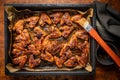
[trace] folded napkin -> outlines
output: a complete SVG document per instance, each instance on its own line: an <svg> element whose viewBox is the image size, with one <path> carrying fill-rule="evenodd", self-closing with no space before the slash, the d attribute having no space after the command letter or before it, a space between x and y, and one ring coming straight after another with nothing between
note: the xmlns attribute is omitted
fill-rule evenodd
<svg viewBox="0 0 120 80"><path fill-rule="evenodd" d="M97 19L96 23L96 27L99 34L105 41L108 41L114 43L115 45L120 47L120 13L116 11L107 4L99 2L95 2L96 6Z"/></svg>

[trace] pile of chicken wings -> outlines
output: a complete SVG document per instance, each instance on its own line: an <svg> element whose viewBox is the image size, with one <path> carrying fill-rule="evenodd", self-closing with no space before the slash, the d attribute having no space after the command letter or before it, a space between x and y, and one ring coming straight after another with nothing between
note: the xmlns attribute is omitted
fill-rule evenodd
<svg viewBox="0 0 120 80"><path fill-rule="evenodd" d="M85 30L78 24L75 22L76 20L81 18L82 16L79 14L72 14L69 12L65 11L63 12L57 11L49 14L45 12L40 13L40 15L38 16L32 16L22 19L18 19L20 20L16 21L13 27L13 33L15 33L15 35L13 37L12 54L11 52L12 58L12 60L14 64L20 66L18 67L22 68L26 65L28 65L30 69L41 65L41 62L47 62L55 64L58 68L66 67L68 68L72 68L78 66L85 67L88 61L89 51L89 36Z"/></svg>

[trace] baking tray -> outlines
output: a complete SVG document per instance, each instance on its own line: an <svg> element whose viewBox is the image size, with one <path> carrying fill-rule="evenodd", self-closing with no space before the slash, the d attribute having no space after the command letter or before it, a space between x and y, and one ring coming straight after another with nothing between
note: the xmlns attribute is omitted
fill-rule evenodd
<svg viewBox="0 0 120 80"><path fill-rule="evenodd" d="M91 24L95 29L95 23L96 15L95 17L96 12L95 5L94 3L90 4L6 4L3 6L12 6L16 8L18 10L31 9L29 10L36 11L40 11L54 9L76 9L81 11L85 11L90 8L93 8L94 12L93 10L93 16L91 20L92 20L92 24ZM93 69L92 72L89 72L84 69L77 70L71 71L49 71L39 72L35 72L23 70L18 71L13 73L9 72L7 68L5 67L5 74L10 75L94 75L95 73L95 65L96 67L94 52L95 54L96 43L94 39L90 38L90 61L92 62L90 62ZM10 33L8 27L8 26L10 23L8 19L7 18L7 14L4 10L4 32L5 36L4 34L5 50L5 66L9 63L11 62L11 60L8 54L8 53L10 46Z"/></svg>

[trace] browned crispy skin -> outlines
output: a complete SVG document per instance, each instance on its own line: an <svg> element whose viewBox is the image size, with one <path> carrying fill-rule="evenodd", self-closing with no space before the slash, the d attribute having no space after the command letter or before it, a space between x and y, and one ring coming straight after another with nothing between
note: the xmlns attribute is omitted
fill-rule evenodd
<svg viewBox="0 0 120 80"><path fill-rule="evenodd" d="M88 41L88 35L86 31L84 30L80 30L78 31L74 34L78 37L77 38Z"/></svg>
<svg viewBox="0 0 120 80"><path fill-rule="evenodd" d="M78 48L83 52L85 51L85 53L87 53L89 48L89 43L86 41L83 42L78 44ZM86 52L86 50L87 50L87 51Z"/></svg>
<svg viewBox="0 0 120 80"><path fill-rule="evenodd" d="M88 60L88 56L87 58L88 55L84 53L80 56L76 55L77 62L78 62L80 66L85 67L86 64Z"/></svg>
<svg viewBox="0 0 120 80"><path fill-rule="evenodd" d="M17 32L17 33L21 33L23 30L24 24L24 20L18 20L13 27L13 30Z"/></svg>
<svg viewBox="0 0 120 80"><path fill-rule="evenodd" d="M61 58L54 56L55 65L56 64L60 69L62 67L64 62L67 60L67 56L63 55L60 57Z"/></svg>
<svg viewBox="0 0 120 80"><path fill-rule="evenodd" d="M29 59L28 64L30 68L33 68L39 65L41 61L40 58L34 59L34 56L32 55L30 55Z"/></svg>
<svg viewBox="0 0 120 80"><path fill-rule="evenodd" d="M46 36L46 32L44 31L39 27L35 27L33 31L35 32L36 36L36 37L40 39L42 36Z"/></svg>
<svg viewBox="0 0 120 80"><path fill-rule="evenodd" d="M68 67L74 67L78 65L76 57L72 57L65 62L64 63L65 66Z"/></svg>
<svg viewBox="0 0 120 80"><path fill-rule="evenodd" d="M60 22L62 15L62 13L61 12L57 12L50 15L50 17L51 17L54 24L56 24Z"/></svg>
<svg viewBox="0 0 120 80"><path fill-rule="evenodd" d="M62 33L62 36L66 38L67 37L68 37L74 28L73 26L64 26L59 28Z"/></svg>
<svg viewBox="0 0 120 80"><path fill-rule="evenodd" d="M82 15L78 14L73 16L72 15L71 19L73 22L78 23L79 23L80 18L81 20Z"/></svg>
<svg viewBox="0 0 120 80"><path fill-rule="evenodd" d="M60 56L64 56L62 55L66 56L66 59L70 58L74 55L73 54L68 45L65 44L60 53Z"/></svg>
<svg viewBox="0 0 120 80"><path fill-rule="evenodd" d="M78 41L76 36L74 34L70 39L69 44L68 44L71 49L76 49L78 44Z"/></svg>
<svg viewBox="0 0 120 80"><path fill-rule="evenodd" d="M26 49L24 50L22 50L14 48L12 51L13 57L15 58L21 55L27 54L26 53Z"/></svg>
<svg viewBox="0 0 120 80"><path fill-rule="evenodd" d="M30 37L27 29L24 29L22 33L21 31L21 35L20 33L15 39L17 43L18 42L24 41L27 45L30 41Z"/></svg>
<svg viewBox="0 0 120 80"><path fill-rule="evenodd" d="M30 44L28 47L28 51L27 52L28 54L39 55L40 53L40 51L36 48L34 44Z"/></svg>
<svg viewBox="0 0 120 80"><path fill-rule="evenodd" d="M70 16L68 12L64 12L66 13L62 16L60 23L60 25L67 24L68 25L72 25L71 17Z"/></svg>
<svg viewBox="0 0 120 80"><path fill-rule="evenodd" d="M62 63L61 59L55 56L54 55L54 60L57 66L60 68L63 66Z"/></svg>
<svg viewBox="0 0 120 80"><path fill-rule="evenodd" d="M23 42L18 43L14 43L13 46L13 50L12 51L13 57L17 57L26 53L26 48L25 50L26 45L25 42L21 41Z"/></svg>
<svg viewBox="0 0 120 80"><path fill-rule="evenodd" d="M53 40L55 41L50 41L50 43L45 47L46 51L47 51L53 55L55 55L60 52L61 49L63 45L58 43L58 41L57 41Z"/></svg>
<svg viewBox="0 0 120 80"><path fill-rule="evenodd" d="M51 38L57 38L61 37L61 33L58 28L52 26L52 27L49 28L50 34L48 35L50 39Z"/></svg>
<svg viewBox="0 0 120 80"><path fill-rule="evenodd" d="M47 53L47 50L45 54L41 54L41 59L45 60L49 62L53 62L54 60L53 56L48 52Z"/></svg>
<svg viewBox="0 0 120 80"><path fill-rule="evenodd" d="M39 19L39 17L37 16L33 16L31 17L30 17L26 19L25 18L27 28L34 28Z"/></svg>
<svg viewBox="0 0 120 80"><path fill-rule="evenodd" d="M13 47L20 50L24 50L25 46L26 48L26 43L23 41L19 43L15 43L14 42Z"/></svg>
<svg viewBox="0 0 120 80"><path fill-rule="evenodd" d="M39 39L36 37L34 37L33 40L33 45L35 45L35 47L37 50L41 50L42 48L42 43L43 39L41 39L43 38Z"/></svg>
<svg viewBox="0 0 120 80"><path fill-rule="evenodd" d="M65 44L64 45L60 52L60 56L64 55L67 50L68 52L69 47L68 47L67 43Z"/></svg>
<svg viewBox="0 0 120 80"><path fill-rule="evenodd" d="M44 24L46 23L50 25L51 23L52 25L52 22L48 15L45 13L41 13L40 19L39 20L39 24L42 26L46 25Z"/></svg>
<svg viewBox="0 0 120 80"><path fill-rule="evenodd" d="M13 59L13 63L19 65L20 68L24 67L24 63L25 64L27 59L27 55L22 55L24 56L20 56L18 57Z"/></svg>

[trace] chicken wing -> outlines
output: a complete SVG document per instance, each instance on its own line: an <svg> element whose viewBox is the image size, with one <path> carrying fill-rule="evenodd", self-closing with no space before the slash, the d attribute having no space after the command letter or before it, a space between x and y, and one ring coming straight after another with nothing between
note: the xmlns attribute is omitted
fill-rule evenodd
<svg viewBox="0 0 120 80"><path fill-rule="evenodd" d="M77 62L78 62L80 66L85 67L86 64L88 60L88 57L86 56L89 56L83 53L81 56L76 55Z"/></svg>
<svg viewBox="0 0 120 80"><path fill-rule="evenodd" d="M17 57L26 53L26 48L25 50L26 45L25 42L21 41L23 42L18 43L14 43L13 46L14 49L12 51L13 57Z"/></svg>
<svg viewBox="0 0 120 80"><path fill-rule="evenodd" d="M50 43L44 48L46 48L46 52L47 51L53 55L55 55L60 52L61 49L63 45L58 43L58 41L53 40L55 41L50 41Z"/></svg>
<svg viewBox="0 0 120 80"><path fill-rule="evenodd" d="M52 27L49 28L50 34L48 35L50 39L51 38L57 38L61 37L62 34L61 33L58 28L52 26Z"/></svg>
<svg viewBox="0 0 120 80"><path fill-rule="evenodd" d="M71 17L71 19L72 21L79 24L79 21L82 17L82 15L78 14Z"/></svg>
<svg viewBox="0 0 120 80"><path fill-rule="evenodd" d="M55 56L54 57L55 64L60 68L64 65L63 64L67 59L68 58L64 55L63 54L60 58Z"/></svg>
<svg viewBox="0 0 120 80"><path fill-rule="evenodd" d="M62 36L66 38L67 37L68 37L74 28L73 26L64 26L59 28L62 34Z"/></svg>
<svg viewBox="0 0 120 80"><path fill-rule="evenodd" d="M78 37L77 38L88 41L88 37L89 39L87 32L84 30L80 30L78 31L74 34Z"/></svg>
<svg viewBox="0 0 120 80"><path fill-rule="evenodd" d="M68 44L71 49L77 49L78 41L76 36L74 34L70 39L69 43Z"/></svg>
<svg viewBox="0 0 120 80"><path fill-rule="evenodd" d="M46 36L46 32L44 31L39 27L35 27L33 31L35 32L36 36L36 37L40 39L42 36Z"/></svg>
<svg viewBox="0 0 120 80"><path fill-rule="evenodd" d="M30 37L27 29L24 29L22 33L21 31L21 35L20 33L15 39L17 43L18 42L24 41L27 45L30 41Z"/></svg>
<svg viewBox="0 0 120 80"><path fill-rule="evenodd" d="M26 62L27 60L27 55L22 55L24 56L20 56L18 57L13 59L13 63L17 65L19 65L20 68L22 68Z"/></svg>
<svg viewBox="0 0 120 80"><path fill-rule="evenodd" d="M78 65L76 57L72 56L74 57L72 57L65 62L64 63L65 66L68 67L74 67Z"/></svg>
<svg viewBox="0 0 120 80"><path fill-rule="evenodd" d="M53 62L54 60L53 56L48 52L47 53L47 50L45 54L41 54L41 59L45 60L49 62Z"/></svg>
<svg viewBox="0 0 120 80"><path fill-rule="evenodd" d="M57 12L50 15L50 17L51 17L54 24L55 24L59 23L61 19L63 14L61 12Z"/></svg>
<svg viewBox="0 0 120 80"><path fill-rule="evenodd" d="M34 28L36 25L39 19L39 17L37 16L34 16L30 17L26 19L25 18L27 28Z"/></svg>
<svg viewBox="0 0 120 80"><path fill-rule="evenodd" d="M34 59L34 56L32 55L30 55L29 59L28 64L30 68L33 68L39 65L41 61L40 58Z"/></svg>
<svg viewBox="0 0 120 80"><path fill-rule="evenodd" d="M29 54L38 55L40 54L40 51L36 48L34 44L30 44L28 47L27 53Z"/></svg>
<svg viewBox="0 0 120 80"><path fill-rule="evenodd" d="M48 15L45 13L41 13L40 19L39 20L39 24L42 26L46 25L44 24L46 23L50 24L48 25L52 24L52 22Z"/></svg>
<svg viewBox="0 0 120 80"><path fill-rule="evenodd" d="M23 31L24 23L26 21L22 20L18 20L13 27L13 31L17 31L15 32L20 33Z"/></svg>
<svg viewBox="0 0 120 80"><path fill-rule="evenodd" d="M64 12L66 13L62 16L60 23L60 25L67 24L68 25L72 25L72 22L70 18L71 18L69 13L68 12Z"/></svg>
<svg viewBox="0 0 120 80"><path fill-rule="evenodd" d="M83 53L84 51L84 49L86 49L88 53L89 45L90 44L86 41L85 41L83 42L78 43L78 47Z"/></svg>

